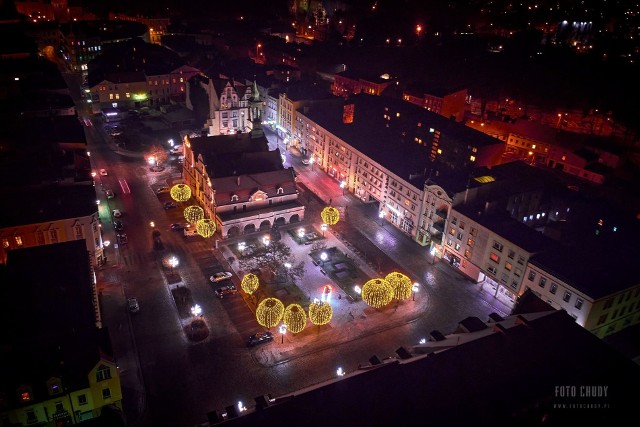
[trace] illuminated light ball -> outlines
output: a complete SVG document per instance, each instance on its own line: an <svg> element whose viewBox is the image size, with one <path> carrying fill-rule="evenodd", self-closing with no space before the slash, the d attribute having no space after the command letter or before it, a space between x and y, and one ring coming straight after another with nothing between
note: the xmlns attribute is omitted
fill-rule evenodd
<svg viewBox="0 0 640 427"><path fill-rule="evenodd" d="M184 216L186 220L190 223L194 224L198 221L204 218L204 211L201 207L196 205L186 207L184 211Z"/></svg>
<svg viewBox="0 0 640 427"><path fill-rule="evenodd" d="M191 190L189 186L185 184L175 184L170 190L170 195L172 199L178 202L184 202L188 201L191 197Z"/></svg>
<svg viewBox="0 0 640 427"><path fill-rule="evenodd" d="M284 311L284 305L278 298L266 298L260 302L256 310L256 318L259 324L268 329L276 326L282 318Z"/></svg>
<svg viewBox="0 0 640 427"><path fill-rule="evenodd" d="M394 295L394 291L392 287L385 279L378 278L367 281L363 286L361 291L362 295L362 298L366 303L375 308L381 308L390 303Z"/></svg>
<svg viewBox="0 0 640 427"><path fill-rule="evenodd" d="M307 317L303 307L298 304L291 304L286 307L283 316L283 323L287 326L287 330L295 334L299 333L306 327L307 321Z"/></svg>
<svg viewBox="0 0 640 427"><path fill-rule="evenodd" d="M409 299L412 295L412 288L413 284L410 278L403 274L398 272L393 272L387 275L385 279L391 286L394 292L393 297L398 300Z"/></svg>
<svg viewBox="0 0 640 427"><path fill-rule="evenodd" d="M243 278L241 282L241 287L245 293L250 295L254 293L258 289L259 285L259 277L252 273L247 273Z"/></svg>
<svg viewBox="0 0 640 427"><path fill-rule="evenodd" d="M203 237L207 238L213 236L216 230L216 225L214 220L208 219L201 219L196 222L196 229L197 233Z"/></svg>
<svg viewBox="0 0 640 427"><path fill-rule="evenodd" d="M315 325L324 325L330 322L333 314L333 310L331 306L328 302L320 301L313 301L309 306L309 318L311 322Z"/></svg>
<svg viewBox="0 0 640 427"><path fill-rule="evenodd" d="M338 222L340 218L340 214L338 210L334 207L329 206L324 208L321 213L321 217L323 221L323 223L325 223L329 225L334 225Z"/></svg>

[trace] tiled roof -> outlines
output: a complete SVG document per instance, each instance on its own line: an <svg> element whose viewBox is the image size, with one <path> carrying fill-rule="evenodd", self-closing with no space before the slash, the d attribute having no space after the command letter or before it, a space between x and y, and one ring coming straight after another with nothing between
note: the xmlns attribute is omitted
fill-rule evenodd
<svg viewBox="0 0 640 427"><path fill-rule="evenodd" d="M215 189L216 193L215 197L217 205L224 205L236 203L247 202L252 195L257 191L264 191L270 199L279 195L287 195L296 194L297 192L294 174L292 169L284 169L275 171L256 174L240 175L214 179L212 184ZM237 201L230 200L234 195L239 197ZM282 188L282 193L278 194L278 188Z"/></svg>

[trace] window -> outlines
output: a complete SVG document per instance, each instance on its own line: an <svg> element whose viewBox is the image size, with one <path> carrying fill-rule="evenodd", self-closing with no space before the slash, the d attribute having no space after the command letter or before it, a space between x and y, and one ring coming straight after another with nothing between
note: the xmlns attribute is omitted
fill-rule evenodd
<svg viewBox="0 0 640 427"><path fill-rule="evenodd" d="M9 248L9 243L8 239L4 238L3 240L2 238L2 243L4 249Z"/></svg>
<svg viewBox="0 0 640 427"><path fill-rule="evenodd" d="M524 265L525 262L525 258L523 256L519 256L518 263L518 264L523 265Z"/></svg>
<svg viewBox="0 0 640 427"><path fill-rule="evenodd" d="M511 271L512 269L512 264L510 262L506 262L505 264L505 268L507 271Z"/></svg>
<svg viewBox="0 0 640 427"><path fill-rule="evenodd" d="M38 421L34 410L32 409L28 410L27 410L26 414L27 422L28 424L32 424L37 422Z"/></svg>
<svg viewBox="0 0 640 427"><path fill-rule="evenodd" d="M530 271L528 276L528 280L531 281L533 281L534 280L536 276L536 272L534 271Z"/></svg>
<svg viewBox="0 0 640 427"><path fill-rule="evenodd" d="M616 309L613 313L611 318L613 321L616 317L617 319L618 314L618 310Z"/></svg>
<svg viewBox="0 0 640 427"><path fill-rule="evenodd" d="M111 375L110 368L104 365L102 365L97 369L96 374L96 381L100 381L112 378L111 377Z"/></svg>
<svg viewBox="0 0 640 427"><path fill-rule="evenodd" d="M607 318L608 315L606 314L600 316L597 322L597 325L600 325L606 322Z"/></svg>
<svg viewBox="0 0 640 427"><path fill-rule="evenodd" d="M283 187L279 187L278 189L277 187L277 194L284 194L284 190Z"/></svg>
<svg viewBox="0 0 640 427"><path fill-rule="evenodd" d="M498 263L500 262L500 258L497 254L493 253L490 254L490 259L495 262Z"/></svg>
<svg viewBox="0 0 640 427"><path fill-rule="evenodd" d="M60 412L64 411L64 406L62 402L60 401L56 402L55 403L56 412Z"/></svg>
<svg viewBox="0 0 640 427"><path fill-rule="evenodd" d="M613 303L613 298L609 298L605 303L603 309L607 309L611 307Z"/></svg>
<svg viewBox="0 0 640 427"><path fill-rule="evenodd" d="M79 405L83 405L87 404L87 399L85 394L83 394L78 396L78 403Z"/></svg>
<svg viewBox="0 0 640 427"><path fill-rule="evenodd" d="M582 308L584 301L582 299L578 298L576 300L575 307L580 310Z"/></svg>
<svg viewBox="0 0 640 427"><path fill-rule="evenodd" d="M22 237L20 236L15 236L15 241L17 246L20 247L23 245Z"/></svg>
<svg viewBox="0 0 640 427"><path fill-rule="evenodd" d="M108 388L104 389L103 388L102 393L103 399L110 399L111 397L110 389Z"/></svg>
<svg viewBox="0 0 640 427"><path fill-rule="evenodd" d="M51 244L52 243L57 243L58 241L58 235L57 230L54 229L49 231L50 237Z"/></svg>
<svg viewBox="0 0 640 427"><path fill-rule="evenodd" d="M515 255L515 251L511 250L509 250L508 255L508 256L510 259L514 259Z"/></svg>
<svg viewBox="0 0 640 427"><path fill-rule="evenodd" d="M487 269L488 272L495 276L497 272L497 269L493 266L488 266Z"/></svg>
<svg viewBox="0 0 640 427"><path fill-rule="evenodd" d="M471 235L475 237L476 235L477 237L477 229L472 227L470 233Z"/></svg>
<svg viewBox="0 0 640 427"><path fill-rule="evenodd" d="M569 302L570 299L572 295L570 292L566 291L565 292L563 297L563 301L568 302Z"/></svg>
<svg viewBox="0 0 640 427"><path fill-rule="evenodd" d="M518 277L521 277L522 273L522 270L520 268L516 268L514 272L514 275Z"/></svg>
<svg viewBox="0 0 640 427"><path fill-rule="evenodd" d="M552 283L550 289L550 293L552 294L556 294L558 287L558 285L554 283Z"/></svg>
<svg viewBox="0 0 640 427"><path fill-rule="evenodd" d="M461 221L459 227L462 230L466 229L465 228L465 222L463 221Z"/></svg>
<svg viewBox="0 0 640 427"><path fill-rule="evenodd" d="M467 245L471 247L475 246L474 245L474 240L470 238L469 238L467 242Z"/></svg>
<svg viewBox="0 0 640 427"><path fill-rule="evenodd" d="M471 258L472 252L470 250L466 250L464 254L465 257L467 258Z"/></svg>
<svg viewBox="0 0 640 427"><path fill-rule="evenodd" d="M540 277L539 284L540 287L543 288L545 287L547 279L544 277Z"/></svg>
<svg viewBox="0 0 640 427"><path fill-rule="evenodd" d="M463 236L463 234L464 233L461 232L457 233L456 238L459 240L461 240Z"/></svg>
<svg viewBox="0 0 640 427"><path fill-rule="evenodd" d="M518 281L514 280L514 282L513 280L511 286L513 289L517 289L519 284L518 285Z"/></svg>
<svg viewBox="0 0 640 427"><path fill-rule="evenodd" d="M457 223L457 218L455 217L453 217L451 223L454 225L458 224Z"/></svg>
<svg viewBox="0 0 640 427"><path fill-rule="evenodd" d="M497 251L502 252L503 248L503 245L500 243L496 241L495 240L492 247L497 250Z"/></svg>
<svg viewBox="0 0 640 427"><path fill-rule="evenodd" d="M235 194L231 196L231 200L232 202L234 201L238 201L239 199L238 195L235 195Z"/></svg>
<svg viewBox="0 0 640 427"><path fill-rule="evenodd" d="M456 243L455 248L456 251L459 251L461 246L460 245L459 243Z"/></svg>

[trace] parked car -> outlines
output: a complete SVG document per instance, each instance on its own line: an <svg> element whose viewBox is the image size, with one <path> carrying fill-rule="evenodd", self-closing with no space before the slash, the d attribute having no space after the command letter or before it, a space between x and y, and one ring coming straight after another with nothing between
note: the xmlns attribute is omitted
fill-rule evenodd
<svg viewBox="0 0 640 427"><path fill-rule="evenodd" d="M120 233L118 234L117 235L117 239L119 244L127 244L128 242L128 238L126 234L127 233Z"/></svg>
<svg viewBox="0 0 640 427"><path fill-rule="evenodd" d="M215 283L218 282L229 279L233 276L231 272L218 272L216 273L210 277L210 281Z"/></svg>
<svg viewBox="0 0 640 427"><path fill-rule="evenodd" d="M268 331L264 331L266 332L261 332L251 335L248 340L247 344L250 348L251 347L268 342L273 341L273 334Z"/></svg>
<svg viewBox="0 0 640 427"><path fill-rule="evenodd" d="M116 221L113 221L113 225L114 229L118 232L122 232L124 229L124 227L122 221L118 220L114 220Z"/></svg>
<svg viewBox="0 0 640 427"><path fill-rule="evenodd" d="M140 308L139 303L136 297L132 297L128 299L127 303L129 311L133 313L136 313L140 311Z"/></svg>
<svg viewBox="0 0 640 427"><path fill-rule="evenodd" d="M304 165L308 165L310 164L310 160L308 158L304 158L303 157L302 162Z"/></svg>
<svg viewBox="0 0 640 427"><path fill-rule="evenodd" d="M165 170L165 167L163 166L152 166L151 168L150 166L150 171L153 172L161 172Z"/></svg>
<svg viewBox="0 0 640 427"><path fill-rule="evenodd" d="M163 206L165 210L171 209L172 208L176 208L178 206L175 202L167 201L169 202L165 202Z"/></svg>
<svg viewBox="0 0 640 427"><path fill-rule="evenodd" d="M118 218L122 216L122 212L118 209L115 209L112 211L113 217Z"/></svg>
<svg viewBox="0 0 640 427"><path fill-rule="evenodd" d="M217 289L215 291L216 296L217 296L222 299L223 298L228 295L232 295L237 293L237 288L233 285L227 285L229 286L224 286Z"/></svg>
<svg viewBox="0 0 640 427"><path fill-rule="evenodd" d="M178 231L182 230L186 228L188 224L174 223L170 225L170 229L173 231Z"/></svg>
<svg viewBox="0 0 640 427"><path fill-rule="evenodd" d="M159 194L166 193L170 191L170 188L165 186L166 187L161 187L156 190L156 193Z"/></svg>
<svg viewBox="0 0 640 427"><path fill-rule="evenodd" d="M99 170L100 175L103 176L107 176L108 174L107 170L103 168Z"/></svg>
<svg viewBox="0 0 640 427"><path fill-rule="evenodd" d="M106 190L105 194L108 199L113 199L115 197L115 193L111 190Z"/></svg>
<svg viewBox="0 0 640 427"><path fill-rule="evenodd" d="M183 233L185 237L190 237L199 236L199 234L197 231L196 227L191 227L191 225L187 226L185 226L183 230Z"/></svg>

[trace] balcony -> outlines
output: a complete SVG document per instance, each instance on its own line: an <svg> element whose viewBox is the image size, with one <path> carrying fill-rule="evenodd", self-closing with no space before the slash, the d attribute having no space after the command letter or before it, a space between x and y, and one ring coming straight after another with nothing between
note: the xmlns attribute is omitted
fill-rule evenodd
<svg viewBox="0 0 640 427"><path fill-rule="evenodd" d="M442 218L445 219L447 218L448 209L446 208L440 208L435 211L436 215L437 215Z"/></svg>
<svg viewBox="0 0 640 427"><path fill-rule="evenodd" d="M445 222L443 221L433 222L432 228L436 229L437 230L441 233L444 233L445 226Z"/></svg>

